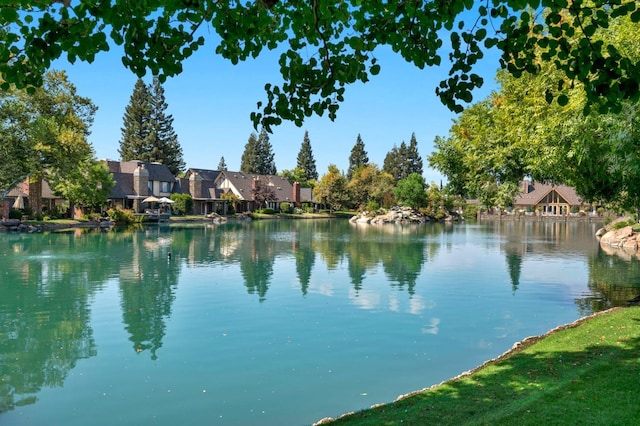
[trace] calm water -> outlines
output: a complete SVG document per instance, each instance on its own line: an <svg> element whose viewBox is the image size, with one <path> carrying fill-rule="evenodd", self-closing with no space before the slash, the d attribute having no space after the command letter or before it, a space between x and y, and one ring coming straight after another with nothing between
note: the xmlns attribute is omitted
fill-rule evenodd
<svg viewBox="0 0 640 426"><path fill-rule="evenodd" d="M48 425L54 419L68 425L146 424L305 425L319 419L393 400L396 396L443 381L504 352L517 341L634 297L640 290L639 263L604 254L593 237L597 224L578 223L500 222L471 225L450 225L358 227L343 221L266 221L218 226L166 227L127 231L0 235L0 425Z"/></svg>

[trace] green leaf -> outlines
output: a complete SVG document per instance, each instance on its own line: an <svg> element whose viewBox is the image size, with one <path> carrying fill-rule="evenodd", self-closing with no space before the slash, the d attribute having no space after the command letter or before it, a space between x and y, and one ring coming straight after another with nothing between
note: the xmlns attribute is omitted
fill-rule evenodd
<svg viewBox="0 0 640 426"><path fill-rule="evenodd" d="M569 99L566 95L562 94L563 95L558 96L557 101L560 106L565 106L568 104L569 100Z"/></svg>

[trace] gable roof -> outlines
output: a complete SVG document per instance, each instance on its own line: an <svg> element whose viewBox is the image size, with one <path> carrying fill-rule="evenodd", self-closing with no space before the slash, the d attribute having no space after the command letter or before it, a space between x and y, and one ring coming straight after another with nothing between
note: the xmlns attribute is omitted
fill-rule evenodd
<svg viewBox="0 0 640 426"><path fill-rule="evenodd" d="M240 172L226 171L221 171L218 177L218 181L226 179L233 188L239 193L242 200L249 201L253 200L252 191L253 180L258 179L267 181L269 186L273 186L277 201L293 201L293 187L285 177L273 175L244 174Z"/></svg>
<svg viewBox="0 0 640 426"><path fill-rule="evenodd" d="M561 185L538 183L530 183L528 186L528 192L522 192L515 197L514 204L524 206L534 206L540 203L547 195L553 191L556 191L561 197L565 199L570 206L582 204L582 200L576 193L574 188L565 185Z"/></svg>
<svg viewBox="0 0 640 426"><path fill-rule="evenodd" d="M193 168L189 168L185 174L185 178L188 179L190 178L192 174L197 173L200 175L203 181L215 181L218 176L222 171L216 170L205 169Z"/></svg>
<svg viewBox="0 0 640 426"><path fill-rule="evenodd" d="M149 180L153 181L170 182L175 182L175 177L166 165L160 163L150 162L146 162L135 160L121 162L112 160L104 160L110 172L114 174L119 173L132 175L139 165L143 165L149 174Z"/></svg>

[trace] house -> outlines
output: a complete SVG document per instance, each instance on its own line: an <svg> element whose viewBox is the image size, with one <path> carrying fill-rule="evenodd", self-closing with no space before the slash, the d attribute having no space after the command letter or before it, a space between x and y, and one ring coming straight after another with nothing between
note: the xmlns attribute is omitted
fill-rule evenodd
<svg viewBox="0 0 640 426"><path fill-rule="evenodd" d="M275 195L276 200L267 203L267 207L278 210L281 202L288 202L295 206L301 204L300 191L300 187L297 183L293 185L284 177L273 175L264 175L246 174L239 172L225 171L221 171L216 180L216 187L224 193L234 194L239 201L236 206L236 212L252 211L260 207L255 204L253 193L255 187L258 181L262 181L272 188Z"/></svg>
<svg viewBox="0 0 640 426"><path fill-rule="evenodd" d="M106 165L113 177L115 184L111 191L109 199L112 207L120 207L126 209L131 209L137 213L143 212L145 207L143 200L149 196L154 196L158 198L165 197L169 197L174 191L174 187L176 183L176 178L165 164L145 162L134 160L121 162L110 160L104 160Z"/></svg>
<svg viewBox="0 0 640 426"><path fill-rule="evenodd" d="M584 203L576 193L574 188L564 185L559 185L533 182L527 179L522 181L522 189L519 195L514 199L514 208L530 212L537 211L542 215L550 216L565 215L576 209L583 209L591 207L588 203Z"/></svg>
<svg viewBox="0 0 640 426"><path fill-rule="evenodd" d="M193 214L206 215L212 213L227 214L227 202L222 198L223 191L216 187L216 181L220 171L204 169L190 168L186 172L184 177L177 180L179 187L174 192L189 194L193 200Z"/></svg>
<svg viewBox="0 0 640 426"><path fill-rule="evenodd" d="M69 204L66 200L61 197L54 194L51 188L46 180L40 180L41 184L40 191L37 191L36 183L29 183L29 178L19 183L8 192L0 207L2 217L8 218L10 209L22 210L31 208L30 201L30 196L33 195L33 191L40 192L40 197L42 209L42 214L46 216L52 215L52 211L58 214L64 214L68 210Z"/></svg>

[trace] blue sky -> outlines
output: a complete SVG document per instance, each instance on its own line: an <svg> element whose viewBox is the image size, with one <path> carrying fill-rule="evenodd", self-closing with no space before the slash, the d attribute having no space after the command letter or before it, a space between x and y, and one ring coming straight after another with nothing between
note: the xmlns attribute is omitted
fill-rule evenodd
<svg viewBox="0 0 640 426"><path fill-rule="evenodd" d="M380 49L376 54L382 71L365 84L360 83L347 87L345 101L340 107L337 119L333 122L326 116L308 118L301 128L287 122L274 128L270 138L278 171L295 168L304 132L308 131L319 175L325 174L329 165L334 163L341 171L346 171L350 152L360 133L370 160L382 167L386 153L402 141L409 142L412 133L416 134L419 150L424 162L424 175L427 181L439 183L442 177L437 171L428 168L426 157L432 152L434 137L447 135L455 115L442 105L435 93L435 87L448 73L448 64L444 59L441 67L421 70L406 62L388 49ZM264 83L279 83L280 79L276 53L265 51L259 58L233 65L214 53L214 44L209 42L183 64L183 73L167 80L164 85L169 114L174 116L174 129L178 135L187 167L215 169L223 155L230 170L239 170L242 151L253 129L249 116L258 102L265 100ZM93 64L57 62L53 68L65 69L80 95L89 97L98 107L90 139L98 158L119 159L118 151L124 110L129 101L137 77L122 65L118 47L109 52L99 54ZM474 94L474 100L480 100L495 86L493 82L498 60L494 57L485 61L480 71L485 80L485 87ZM149 74L143 79L148 83L152 80Z"/></svg>

